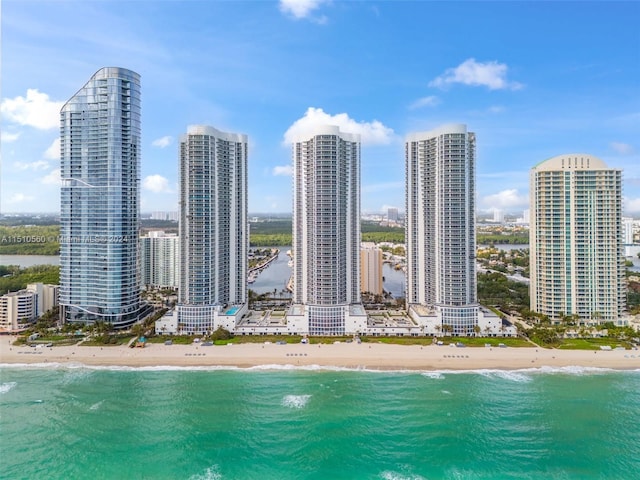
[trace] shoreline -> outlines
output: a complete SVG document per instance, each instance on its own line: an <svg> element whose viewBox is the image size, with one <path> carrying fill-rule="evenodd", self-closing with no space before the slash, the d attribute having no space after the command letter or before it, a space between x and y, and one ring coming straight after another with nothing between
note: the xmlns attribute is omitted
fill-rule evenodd
<svg viewBox="0 0 640 480"><path fill-rule="evenodd" d="M253 343L218 346L149 344L143 348L130 348L126 346L73 346L35 347L11 345L16 337L0 338L0 362L3 366L43 364L65 364L106 367L202 367L259 368L308 367L319 370L330 369L395 371L442 371L511 370L574 367L622 370L640 370L640 351L630 350L560 350L529 347L511 347L503 348L469 347L402 345L375 343L299 344L275 344Z"/></svg>

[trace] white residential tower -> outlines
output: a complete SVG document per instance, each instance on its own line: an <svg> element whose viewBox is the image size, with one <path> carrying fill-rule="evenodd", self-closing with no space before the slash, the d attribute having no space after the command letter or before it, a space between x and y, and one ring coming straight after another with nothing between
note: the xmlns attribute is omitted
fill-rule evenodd
<svg viewBox="0 0 640 480"><path fill-rule="evenodd" d="M220 326L232 330L236 322L247 310L247 264L248 246L247 191L247 166L248 142L247 135L221 132L211 126L189 126L187 133L180 139L180 219L179 226L180 248L180 259L178 320L181 332L190 333L204 333L212 331Z"/></svg>
<svg viewBox="0 0 640 480"><path fill-rule="evenodd" d="M475 134L467 131L466 125L454 124L444 126L428 132L411 133L407 138L405 146L406 168L406 205L405 236L407 257L406 300L408 311L415 318L435 318L436 328L458 335L472 335L478 323L479 307L477 301L475 223Z"/></svg>

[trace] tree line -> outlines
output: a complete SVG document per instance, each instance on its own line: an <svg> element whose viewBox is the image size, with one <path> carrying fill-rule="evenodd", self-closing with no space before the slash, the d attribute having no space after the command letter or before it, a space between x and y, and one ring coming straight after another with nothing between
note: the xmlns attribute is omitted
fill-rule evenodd
<svg viewBox="0 0 640 480"><path fill-rule="evenodd" d="M13 265L0 265L0 294L3 294L24 289L28 284L35 283L41 283L58 285L60 283L59 276L59 266L51 265L39 265L23 268Z"/></svg>

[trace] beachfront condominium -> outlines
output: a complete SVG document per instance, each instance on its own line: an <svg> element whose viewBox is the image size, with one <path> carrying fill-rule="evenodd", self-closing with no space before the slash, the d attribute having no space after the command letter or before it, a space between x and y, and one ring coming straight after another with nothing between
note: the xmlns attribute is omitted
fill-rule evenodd
<svg viewBox="0 0 640 480"><path fill-rule="evenodd" d="M222 326L231 330L239 318L247 311L247 266L248 244L247 191L247 166L248 140L246 135L222 132L212 127L197 125L189 127L187 133L181 137L179 150L180 164L180 218L179 222L180 254L178 312L178 321L182 332L203 334Z"/></svg>
<svg viewBox="0 0 640 480"><path fill-rule="evenodd" d="M177 234L173 233L166 233L163 231L152 231L140 238L141 271L142 285L148 288L178 288L179 251L179 238Z"/></svg>
<svg viewBox="0 0 640 480"><path fill-rule="evenodd" d="M118 327L129 325L139 319L146 311L140 299L139 254L138 232L139 226L140 133L141 127L140 78L137 73L123 68L109 67L98 70L81 89L66 102L60 113L61 175L60 260L60 294L61 318L69 322L93 323L99 321L106 322Z"/></svg>
<svg viewBox="0 0 640 480"><path fill-rule="evenodd" d="M531 170L530 181L530 281L531 310L546 315L554 322L569 318L577 323L586 324L606 322L623 323L625 300L625 276L622 222L622 170L609 168L602 160L587 154L566 154L554 157L540 163Z"/></svg>
<svg viewBox="0 0 640 480"><path fill-rule="evenodd" d="M344 334L346 324L351 316L361 317L360 286L360 135L342 132L335 126L323 126L299 135L293 142L293 180L294 184L293 223L293 297L294 307L302 305L310 334Z"/></svg>
<svg viewBox="0 0 640 480"><path fill-rule="evenodd" d="M475 164L476 138L474 133L468 132L465 125L454 124L443 126L431 131L408 134L405 145L406 171L406 205L405 234L407 261L406 284L406 303L410 314L421 322L430 317L436 324L436 329L458 335L473 335L478 323L475 238Z"/></svg>

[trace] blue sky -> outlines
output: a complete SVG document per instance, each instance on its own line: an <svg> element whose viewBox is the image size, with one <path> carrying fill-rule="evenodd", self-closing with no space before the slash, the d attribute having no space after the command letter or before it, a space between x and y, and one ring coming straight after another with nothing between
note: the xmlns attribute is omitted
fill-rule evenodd
<svg viewBox="0 0 640 480"><path fill-rule="evenodd" d="M465 123L477 136L477 196L479 212L497 208L516 213L528 207L529 169L540 161L564 153L590 153L603 159L611 167L623 169L626 214L640 214L640 2L380 1L224 1L172 0L64 1L3 0L2 5L2 129L1 212L57 212L59 207L58 109L102 66L118 66L132 69L142 75L142 211L177 210L178 140L191 123L249 135L249 212L291 212L290 148L287 131L302 124L331 123L362 135L362 212L379 212L391 205L404 209L404 137L409 132L429 130L445 123Z"/></svg>

